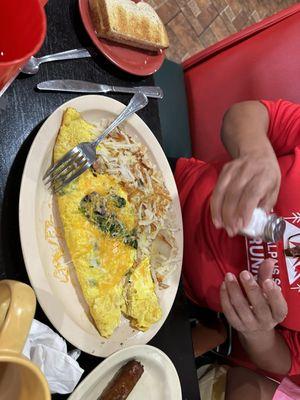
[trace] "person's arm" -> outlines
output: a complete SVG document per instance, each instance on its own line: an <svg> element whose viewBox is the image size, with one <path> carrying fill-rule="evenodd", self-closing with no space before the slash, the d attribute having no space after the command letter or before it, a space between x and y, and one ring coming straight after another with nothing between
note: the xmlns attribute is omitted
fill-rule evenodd
<svg viewBox="0 0 300 400"><path fill-rule="evenodd" d="M284 338L275 329L278 323L283 321L287 313L287 305L280 289L271 279L274 265L272 260L266 260L260 267L258 281L257 283L251 273L244 271L239 275L239 280L231 273L227 274L220 290L220 295L221 305L225 316L233 328L238 332L240 340L250 359L253 362L260 368L273 373L286 375L291 370L291 352Z"/></svg>
<svg viewBox="0 0 300 400"><path fill-rule="evenodd" d="M239 338L242 345L246 351L251 361L261 369L273 373L278 374L287 375L291 367L291 355L287 344L282 336L273 328L272 330L258 333L239 333Z"/></svg>
<svg viewBox="0 0 300 400"><path fill-rule="evenodd" d="M272 400L277 389L279 385L278 383L274 381L243 367L233 367L228 370L226 378L226 389L225 400L254 400Z"/></svg>
<svg viewBox="0 0 300 400"><path fill-rule="evenodd" d="M213 222L217 228L224 227L230 236L234 236L249 223L255 207L261 207L270 212L276 201L280 186L281 174L276 156L268 137L269 118L267 109L263 104L257 101L249 101L233 105L224 116L221 135L225 147L234 160L225 165L220 175L211 199L211 209Z"/></svg>
<svg viewBox="0 0 300 400"><path fill-rule="evenodd" d="M237 158L252 153L256 153L265 154L273 156L274 152L267 135L269 126L269 115L265 106L260 101L247 101L232 105L224 116L221 131L221 139L226 149L233 158Z"/></svg>

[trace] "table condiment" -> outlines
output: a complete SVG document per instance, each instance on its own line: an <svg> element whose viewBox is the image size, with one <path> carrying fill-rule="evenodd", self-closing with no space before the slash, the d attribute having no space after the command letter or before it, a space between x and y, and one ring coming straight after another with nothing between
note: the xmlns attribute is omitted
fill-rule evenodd
<svg viewBox="0 0 300 400"><path fill-rule="evenodd" d="M261 208L255 208L251 218L250 222L246 228L242 229L240 233L245 236L253 238L260 239L266 242L277 242L281 240L283 236L285 230L286 224L283 218L279 217L275 213L268 214Z"/></svg>

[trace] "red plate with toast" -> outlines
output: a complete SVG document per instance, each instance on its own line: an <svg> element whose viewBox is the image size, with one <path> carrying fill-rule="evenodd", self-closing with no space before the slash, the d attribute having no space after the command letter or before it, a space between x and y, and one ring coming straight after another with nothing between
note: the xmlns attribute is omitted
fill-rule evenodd
<svg viewBox="0 0 300 400"><path fill-rule="evenodd" d="M161 66L165 57L165 50L160 50L157 52L148 51L113 42L108 40L97 37L90 13L89 0L79 0L79 7L82 20L86 30L96 47L113 63L123 70L132 74L142 76L150 75L156 72Z"/></svg>

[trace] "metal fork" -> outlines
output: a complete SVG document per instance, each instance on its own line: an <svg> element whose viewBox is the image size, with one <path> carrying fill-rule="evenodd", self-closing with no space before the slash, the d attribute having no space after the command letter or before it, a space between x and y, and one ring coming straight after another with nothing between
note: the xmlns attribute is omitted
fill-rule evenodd
<svg viewBox="0 0 300 400"><path fill-rule="evenodd" d="M143 108L148 104L148 98L141 92L137 92L132 98L127 106L119 115L105 130L94 142L82 142L68 152L57 162L48 169L43 177L44 185L50 185L54 193L56 193L87 170L96 160L96 148L100 142L120 124L134 113Z"/></svg>

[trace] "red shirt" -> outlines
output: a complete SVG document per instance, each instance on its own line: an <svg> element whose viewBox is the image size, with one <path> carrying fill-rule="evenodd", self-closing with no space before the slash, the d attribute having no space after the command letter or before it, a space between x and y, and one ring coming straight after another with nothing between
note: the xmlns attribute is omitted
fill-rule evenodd
<svg viewBox="0 0 300 400"><path fill-rule="evenodd" d="M275 101L262 101L268 110L270 119L268 135L278 159L282 176L281 186L277 202L274 208L276 214L285 218L287 226L283 241L277 244L271 243L265 244L260 241L250 240L240 236L229 238L224 229L218 230L213 225L210 212L210 197L215 186L220 171L224 164L210 164L194 159L180 159L177 163L175 176L179 191L182 208L185 237L183 275L185 290L190 299L201 306L207 307L217 311L221 311L219 296L220 286L227 272L232 272L237 275L242 269L247 269L256 275L262 261L269 256L277 260L273 278L281 287L288 306L288 314L285 320L278 327L279 332L283 335L291 351L292 357L292 366L289 375L300 375L300 258L292 258L286 257L283 250L289 245L300 244L300 105L293 104L287 101L279 100Z"/></svg>

